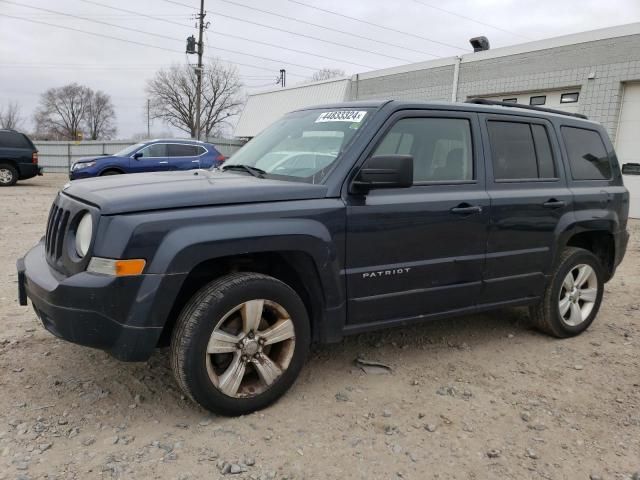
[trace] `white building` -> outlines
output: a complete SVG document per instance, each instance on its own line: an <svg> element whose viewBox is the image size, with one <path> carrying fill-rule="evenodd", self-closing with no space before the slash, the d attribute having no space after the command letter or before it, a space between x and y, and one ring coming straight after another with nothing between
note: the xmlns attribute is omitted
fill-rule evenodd
<svg viewBox="0 0 640 480"><path fill-rule="evenodd" d="M285 113L305 106L349 100L382 99L461 101L474 97L511 101L582 113L604 125L613 140L621 163L640 163L640 22L468 54L356 74L350 77L260 92L250 96L235 131L235 136L252 137ZM640 219L640 177L627 175L624 182L632 193L632 215Z"/></svg>

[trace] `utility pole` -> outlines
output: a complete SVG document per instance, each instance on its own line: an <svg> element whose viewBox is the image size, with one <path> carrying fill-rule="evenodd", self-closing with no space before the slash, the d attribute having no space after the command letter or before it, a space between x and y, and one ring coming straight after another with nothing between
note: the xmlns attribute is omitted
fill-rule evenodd
<svg viewBox="0 0 640 480"><path fill-rule="evenodd" d="M200 141L201 133L201 106L202 84L202 79L203 67L202 63L203 51L203 32L205 27L204 20L206 14L204 11L204 0L201 0L200 5L200 11L198 17L199 23L198 27L199 29L197 50L198 58L197 66L195 71L197 80L196 93L196 139Z"/></svg>
<svg viewBox="0 0 640 480"><path fill-rule="evenodd" d="M147 99L147 139L151 138L150 137L150 99Z"/></svg>

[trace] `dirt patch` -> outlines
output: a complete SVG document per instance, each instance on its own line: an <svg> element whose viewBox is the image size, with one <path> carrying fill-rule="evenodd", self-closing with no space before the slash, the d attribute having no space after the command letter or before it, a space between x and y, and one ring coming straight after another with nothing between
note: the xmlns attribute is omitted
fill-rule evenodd
<svg viewBox="0 0 640 480"><path fill-rule="evenodd" d="M607 285L603 307L593 326L579 338L557 341L527 328L526 310L508 310L429 323L420 326L352 337L337 345L316 347L293 390L270 409L234 420L212 416L184 398L172 378L166 351L159 351L147 364L121 364L103 352L80 347L54 338L42 328L31 309L17 306L15 260L42 237L50 204L65 177L51 174L0 191L0 479L54 478L67 479L114 478L214 479L219 478L275 479L538 479L631 479L640 467L640 221L630 222L631 239L627 255L615 278ZM390 374L368 374L352 363L358 355L390 365Z"/></svg>

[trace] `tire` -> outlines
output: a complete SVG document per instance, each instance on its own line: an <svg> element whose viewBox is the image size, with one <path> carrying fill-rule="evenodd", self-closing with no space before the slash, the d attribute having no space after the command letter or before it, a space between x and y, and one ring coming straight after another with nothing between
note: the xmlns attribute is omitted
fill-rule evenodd
<svg viewBox="0 0 640 480"><path fill-rule="evenodd" d="M17 169L13 166L9 164L0 164L0 186L11 186L15 185L18 180L19 176Z"/></svg>
<svg viewBox="0 0 640 480"><path fill-rule="evenodd" d="M181 312L171 338L171 364L177 383L186 395L206 409L218 414L232 416L247 414L266 407L283 395L295 381L309 352L310 340L310 327L308 314L302 300L292 288L277 279L258 273L233 273L212 281L195 294Z"/></svg>
<svg viewBox="0 0 640 480"><path fill-rule="evenodd" d="M100 174L100 176L104 176L119 175L123 173L117 170L106 170Z"/></svg>
<svg viewBox="0 0 640 480"><path fill-rule="evenodd" d="M589 251L580 248L568 247L562 253L549 283L546 288L541 302L530 308L531 318L534 324L539 330L558 338L565 338L578 335L587 329L596 317L601 304L604 288L604 271L599 259ZM577 289L568 291L571 284ZM571 273L571 279L567 276Z"/></svg>

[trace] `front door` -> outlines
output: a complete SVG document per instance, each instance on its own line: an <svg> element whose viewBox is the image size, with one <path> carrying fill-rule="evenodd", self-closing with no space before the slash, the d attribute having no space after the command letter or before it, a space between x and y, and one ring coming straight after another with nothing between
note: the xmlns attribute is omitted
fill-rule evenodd
<svg viewBox="0 0 640 480"><path fill-rule="evenodd" d="M551 268L559 223L573 212L573 196L567 186L565 173L559 161L560 153L553 125L545 120L526 117L481 114L481 118L487 162L487 190L491 199L490 231L487 244L487 256L485 272L485 284L482 296L483 303L490 304L531 299L541 296L546 283L545 276Z"/></svg>
<svg viewBox="0 0 640 480"><path fill-rule="evenodd" d="M162 143L156 143L147 146L138 151L130 161L130 169L132 173L138 173L160 171L164 171L169 170L169 160L167 156L167 145Z"/></svg>
<svg viewBox="0 0 640 480"><path fill-rule="evenodd" d="M476 304L481 287L489 214L489 201L484 185L484 171L478 121L476 114L460 112L407 111L395 114L382 130L367 156L387 154L411 154L414 159L414 186L403 189L372 190L363 196L350 194L346 197L347 207L346 272L348 300L348 329L357 330L373 324L396 323L454 310L462 311Z"/></svg>

